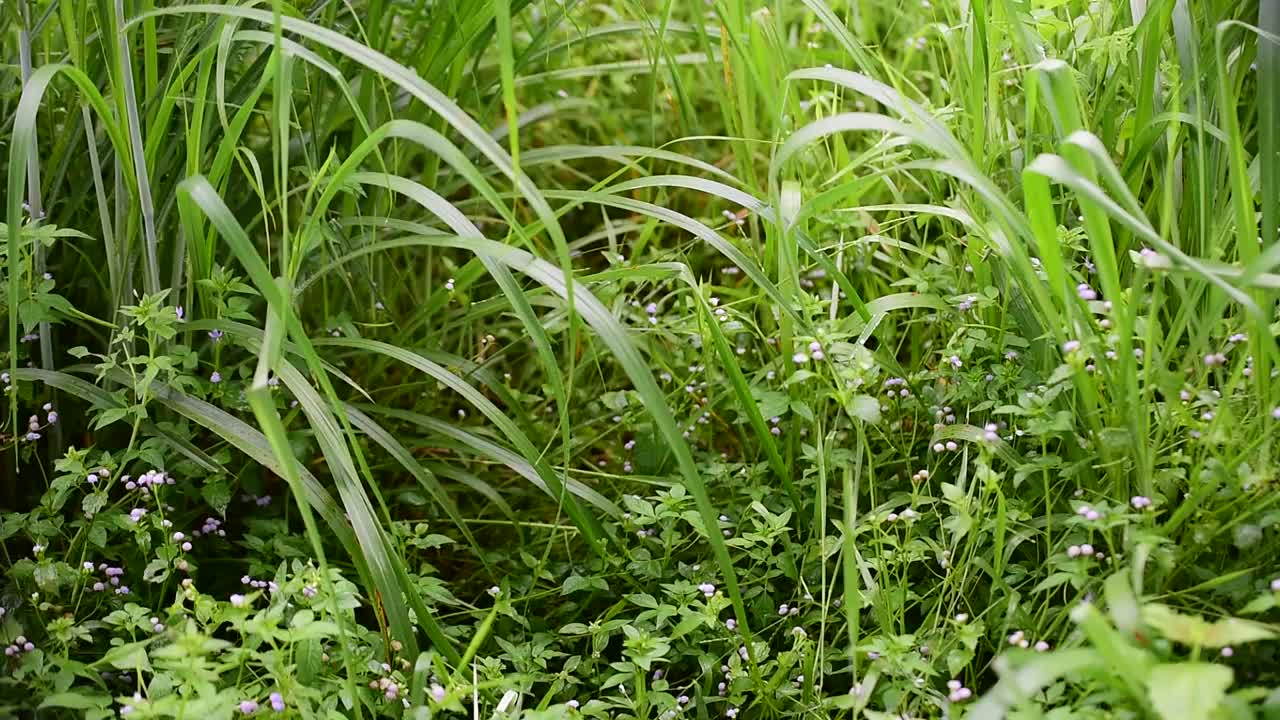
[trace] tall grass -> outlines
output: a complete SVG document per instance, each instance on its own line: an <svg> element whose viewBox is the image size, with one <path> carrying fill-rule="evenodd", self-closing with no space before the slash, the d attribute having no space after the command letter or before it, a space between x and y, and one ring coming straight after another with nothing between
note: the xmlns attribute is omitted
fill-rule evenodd
<svg viewBox="0 0 1280 720"><path fill-rule="evenodd" d="M959 613L981 615L992 637L975 656L992 657L1019 628L1075 645L1069 609L1099 589L1055 560L1081 533L1069 520L1075 496L1121 508L1134 497L1159 497L1166 512L1141 527L1107 529L1115 571L1133 581L1109 591L1221 609L1215 586L1260 579L1273 569L1273 413L1280 183L1276 174L1280 15L1273 2L943 2L888 5L830 1L588 4L512 2L229 4L19 1L5 7L6 53L18 55L0 85L5 143L9 436L36 397L81 408L34 446L15 441L5 463L15 509L44 489L15 482L82 441L134 450L150 437L188 454L234 449L211 466L261 466L283 481L323 578L331 565L353 568L379 631L463 684L494 626L493 614L467 631L439 612L394 524L418 512L464 539L471 569L452 579L471 589L508 585L515 536L535 580L560 561L609 579L621 598L647 587L634 568L653 558L625 533L630 496L680 488L731 606L753 687L776 687L786 672L763 664L776 627L762 608L760 560L722 530L721 512L780 488L779 574L822 600L818 655L805 674L868 687L842 710L862 710L883 670L866 658L885 638L941 634ZM1122 671L1126 655L1076 650L1004 679L981 711L999 714L1020 695L1094 662ZM882 526L884 514L905 502L950 513L934 534L901 539ZM173 336L150 338L126 329L124 308L150 303L183 308ZM650 457L639 477L616 471L617 427L616 414ZM659 377L689 364L706 366L712 386L688 391ZM880 699L886 711L923 711L907 685ZM244 398L209 396L211 371L243 383ZM95 368L82 359L114 349L150 361ZM1233 531L1264 527L1267 539L1220 554ZM886 377L901 377L910 400L878 401ZM724 436L699 437L693 416L724 419ZM1162 712L1137 679L1129 690L1139 711ZM949 672L989 687L990 675L965 661ZM934 558L927 572L899 561L903 552ZM356 655L345 652L347 693L355 695ZM1108 635L1084 623L1083 636L1104 651ZM659 301L667 324L635 308ZM406 510L410 491L422 490L425 509ZM600 399L621 391L626 402L602 411ZM759 716L784 711L760 695ZM804 712L836 712L812 696ZM969 406L944 424L942 405ZM937 483L903 482L925 468ZM722 470L732 450L744 474ZM276 401L279 382L297 406Z"/></svg>

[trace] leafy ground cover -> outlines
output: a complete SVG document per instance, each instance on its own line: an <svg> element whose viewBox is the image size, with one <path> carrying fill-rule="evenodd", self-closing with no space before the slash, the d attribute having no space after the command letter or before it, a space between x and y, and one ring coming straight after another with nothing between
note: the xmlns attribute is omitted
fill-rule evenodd
<svg viewBox="0 0 1280 720"><path fill-rule="evenodd" d="M3 4L2 147L5 312L0 713L20 717L579 718L1248 718L1280 715L1277 427L1280 423L1276 302L1280 286L1280 6L1270 0L1007 0L615 2L495 0L222 3L17 0Z"/></svg>

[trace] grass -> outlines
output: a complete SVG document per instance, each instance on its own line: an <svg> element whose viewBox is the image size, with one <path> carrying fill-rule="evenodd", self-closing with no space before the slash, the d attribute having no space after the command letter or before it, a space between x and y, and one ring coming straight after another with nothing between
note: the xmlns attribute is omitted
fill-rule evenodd
<svg viewBox="0 0 1280 720"><path fill-rule="evenodd" d="M1152 716L1167 720L1274 715L1277 703L1276 371L1279 13L1269 0L858 2L397 2L224 4L18 0L2 7L7 62L0 83L7 328L0 638L7 649L0 707L18 717L219 717L275 712L302 717L927 717Z"/></svg>

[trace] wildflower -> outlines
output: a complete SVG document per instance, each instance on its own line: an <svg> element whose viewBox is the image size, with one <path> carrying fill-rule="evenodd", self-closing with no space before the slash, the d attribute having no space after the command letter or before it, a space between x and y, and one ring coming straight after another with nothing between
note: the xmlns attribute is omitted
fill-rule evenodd
<svg viewBox="0 0 1280 720"><path fill-rule="evenodd" d="M729 707L725 712L725 716L728 718L735 718L738 713L738 709L735 707Z"/></svg>
<svg viewBox="0 0 1280 720"><path fill-rule="evenodd" d="M1274 578L1270 583L1270 589L1274 592L1280 592L1280 578Z"/></svg>
<svg viewBox="0 0 1280 720"><path fill-rule="evenodd" d="M1130 502L1133 507L1140 510L1143 509L1148 508L1153 504L1149 497L1139 495L1131 498Z"/></svg>
<svg viewBox="0 0 1280 720"><path fill-rule="evenodd" d="M989 442L995 442L999 440L999 437L997 433L998 429L997 425L993 423L989 423L984 428L984 439Z"/></svg>
<svg viewBox="0 0 1280 720"><path fill-rule="evenodd" d="M223 338L224 332L218 329L211 329L207 334L210 339L215 342L219 342Z"/></svg>
<svg viewBox="0 0 1280 720"><path fill-rule="evenodd" d="M951 355L946 361L955 369L961 368L963 364L960 358L955 355Z"/></svg>
<svg viewBox="0 0 1280 720"><path fill-rule="evenodd" d="M244 606L246 599L244 595L240 594L232 594L229 599L232 606L238 608Z"/></svg>
<svg viewBox="0 0 1280 720"><path fill-rule="evenodd" d="M942 443L935 443L932 448L934 452L941 453L946 449L945 445Z"/></svg>
<svg viewBox="0 0 1280 720"><path fill-rule="evenodd" d="M727 629L732 632L737 630L737 622L735 618L728 618L725 623Z"/></svg>
<svg viewBox="0 0 1280 720"><path fill-rule="evenodd" d="M809 358L804 352L798 352L794 354L792 359L795 364L800 365L808 362Z"/></svg>
<svg viewBox="0 0 1280 720"><path fill-rule="evenodd" d="M1081 345L1080 341L1076 340L1070 340L1063 343L1062 348L1063 353L1070 354L1075 352L1080 349Z"/></svg>
<svg viewBox="0 0 1280 720"><path fill-rule="evenodd" d="M1212 367L1224 365L1226 361L1226 356L1221 353L1211 353L1204 356L1203 361L1207 367Z"/></svg>
<svg viewBox="0 0 1280 720"><path fill-rule="evenodd" d="M239 710L241 714L248 715L255 713L258 708L258 702L251 700L246 700L239 703Z"/></svg>
<svg viewBox="0 0 1280 720"><path fill-rule="evenodd" d="M121 707L119 711L119 715L123 717L128 715L134 712L134 706L126 704Z"/></svg>
<svg viewBox="0 0 1280 720"><path fill-rule="evenodd" d="M1220 654L1224 657L1228 658L1233 656L1234 652L1233 648L1230 646L1225 646L1220 650Z"/></svg>
<svg viewBox="0 0 1280 720"><path fill-rule="evenodd" d="M218 384L222 381L222 377L218 371L213 371L209 377L209 381L214 384Z"/></svg>
<svg viewBox="0 0 1280 720"><path fill-rule="evenodd" d="M677 698L677 703L680 705L687 705L691 699L686 695L682 695Z"/></svg>
<svg viewBox="0 0 1280 720"><path fill-rule="evenodd" d="M1228 342L1234 344L1242 343L1247 341L1247 335L1243 333L1235 333L1228 338Z"/></svg>
<svg viewBox="0 0 1280 720"><path fill-rule="evenodd" d="M1088 301L1097 300L1097 293L1086 283L1082 283L1077 286L1078 296L1083 300Z"/></svg>
<svg viewBox="0 0 1280 720"><path fill-rule="evenodd" d="M445 287L447 290L452 292L455 288L455 279L451 277L446 280Z"/></svg>
<svg viewBox="0 0 1280 720"><path fill-rule="evenodd" d="M784 603L779 606L778 611L777 610L778 615L785 616L788 612L789 608L787 604Z"/></svg>
<svg viewBox="0 0 1280 720"><path fill-rule="evenodd" d="M317 588L313 585L308 585L304 586L302 592L304 596L309 599L314 597L317 593Z"/></svg>
<svg viewBox="0 0 1280 720"><path fill-rule="evenodd" d="M958 449L957 443L953 441L946 441L945 446L946 450L950 451L954 451Z"/></svg>
<svg viewBox="0 0 1280 720"><path fill-rule="evenodd" d="M490 587L487 591L490 596L494 597L498 597L501 593L501 588L496 585Z"/></svg>
<svg viewBox="0 0 1280 720"><path fill-rule="evenodd" d="M285 702L280 692L272 692L269 697L269 701L273 711L278 713L284 711L285 707Z"/></svg>
<svg viewBox="0 0 1280 720"><path fill-rule="evenodd" d="M580 703L575 699L571 699L565 703L570 708L576 710L580 708Z"/></svg>

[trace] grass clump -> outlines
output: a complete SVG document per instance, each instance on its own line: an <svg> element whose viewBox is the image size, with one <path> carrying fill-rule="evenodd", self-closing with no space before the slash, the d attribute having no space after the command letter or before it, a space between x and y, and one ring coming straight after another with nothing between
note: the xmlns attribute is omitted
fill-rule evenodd
<svg viewBox="0 0 1280 720"><path fill-rule="evenodd" d="M328 717L729 718L1269 717L1277 712L1277 469L1278 112L1280 9L1263 2L917 2L889 8L835 0L768 3L385 2L224 4L18 1L2 8L8 63L0 88L6 186L4 395L0 709L17 717Z"/></svg>

